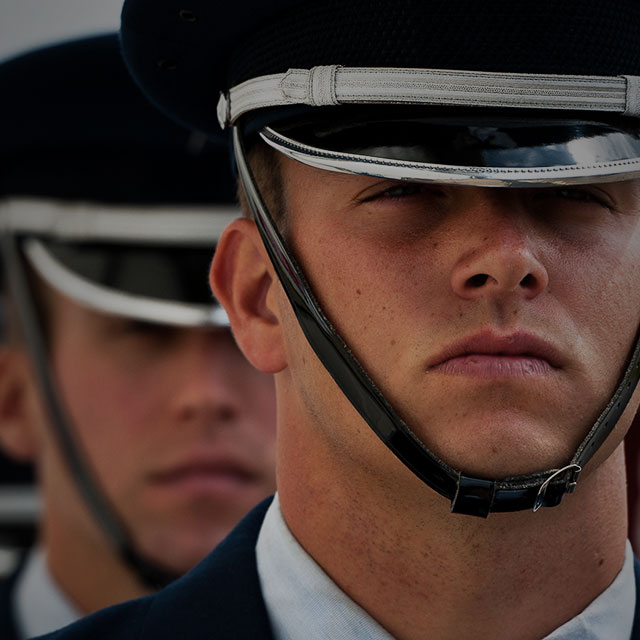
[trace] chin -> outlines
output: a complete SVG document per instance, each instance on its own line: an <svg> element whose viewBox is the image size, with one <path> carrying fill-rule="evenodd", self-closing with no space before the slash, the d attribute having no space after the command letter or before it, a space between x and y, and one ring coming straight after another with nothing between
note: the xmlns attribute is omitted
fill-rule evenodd
<svg viewBox="0 0 640 640"><path fill-rule="evenodd" d="M567 464L582 438L581 434L570 435L571 430L564 430L555 425L510 411L494 412L488 416L477 416L472 420L458 420L452 423L450 428L442 429L428 446L437 455L449 465L467 475L493 479L501 479L518 475L524 475L549 469L558 468Z"/></svg>
<svg viewBox="0 0 640 640"><path fill-rule="evenodd" d="M464 475L495 480L501 480L511 477L531 474L547 470L560 468L568 464L569 459L560 459L556 456L534 456L530 455L519 457L510 452L503 457L498 454L491 452L480 461L475 455L473 460L462 460L454 466Z"/></svg>
<svg viewBox="0 0 640 640"><path fill-rule="evenodd" d="M168 524L163 524L156 522L152 525L139 528L137 538L140 551L166 568L179 573L185 573L207 556L230 532L236 523L236 519L219 518L214 521L202 522L174 521Z"/></svg>

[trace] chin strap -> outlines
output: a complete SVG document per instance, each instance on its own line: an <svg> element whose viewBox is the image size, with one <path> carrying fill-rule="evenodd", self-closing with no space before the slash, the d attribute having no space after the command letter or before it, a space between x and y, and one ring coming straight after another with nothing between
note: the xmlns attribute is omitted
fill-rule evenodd
<svg viewBox="0 0 640 640"><path fill-rule="evenodd" d="M301 270L288 249L262 198L248 164L240 130L236 125L232 130L235 157L239 176L262 240L307 340L326 369L358 412L385 445L422 481L450 501L452 512L482 517L487 517L490 512L508 512L557 506L565 494L574 491L581 470L613 429L628 403L640 377L640 339L636 344L629 364L623 378L611 400L579 447L571 462L563 468L498 480L469 477L452 468L432 453L418 438L387 401L326 317L315 298Z"/></svg>
<svg viewBox="0 0 640 640"><path fill-rule="evenodd" d="M26 341L40 387L41 396L48 411L50 424L65 462L80 492L96 520L116 550L123 563L135 573L143 587L159 590L180 576L145 558L135 547L127 528L105 495L74 438L70 420L63 406L51 372L45 340L18 246L18 241L13 235L6 233L2 235L1 255L6 277Z"/></svg>

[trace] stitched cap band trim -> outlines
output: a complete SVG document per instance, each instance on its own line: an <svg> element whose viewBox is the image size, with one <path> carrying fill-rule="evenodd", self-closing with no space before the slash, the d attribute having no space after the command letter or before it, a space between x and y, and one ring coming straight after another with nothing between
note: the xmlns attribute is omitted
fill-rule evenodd
<svg viewBox="0 0 640 640"><path fill-rule="evenodd" d="M233 123L242 115L253 110L276 106L297 105L324 106L328 105L389 103L577 110L611 112L640 118L640 76L594 76L506 73L424 69L378 68L350 68L332 65L314 67L310 69L291 69L283 74L273 74L247 80L221 95L217 111L220 124L223 128Z"/></svg>

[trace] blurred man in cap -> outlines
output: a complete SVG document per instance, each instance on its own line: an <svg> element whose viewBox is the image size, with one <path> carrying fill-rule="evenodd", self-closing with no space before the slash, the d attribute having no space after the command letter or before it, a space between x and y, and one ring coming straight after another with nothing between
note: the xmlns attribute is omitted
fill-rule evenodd
<svg viewBox="0 0 640 640"><path fill-rule="evenodd" d="M35 462L44 505L38 546L28 554L19 571L1 587L0 624L2 638L26 638L58 628L94 610L154 590L184 573L205 556L249 509L274 491L275 401L272 376L255 370L244 358L231 336L226 314L209 292L207 273L215 245L225 224L237 216L226 154L197 134L171 122L148 103L124 68L115 34L62 43L10 60L0 67L2 146L0 150L0 222L10 332L0 358L0 443L11 456Z"/></svg>
<svg viewBox="0 0 640 640"><path fill-rule="evenodd" d="M631 1L491 2L428 0L240 3L233 5L196 0L180 9L163 0L126 0L121 33L125 57L139 84L161 108L201 129L215 131L214 110L231 137L248 219L231 222L219 242L211 273L214 292L226 308L238 343L258 369L275 373L278 405L278 494L261 505L193 572L154 596L104 612L52 637L166 638L515 639L640 638L636 569L627 537L623 437L637 408L640 238L640 4Z"/></svg>

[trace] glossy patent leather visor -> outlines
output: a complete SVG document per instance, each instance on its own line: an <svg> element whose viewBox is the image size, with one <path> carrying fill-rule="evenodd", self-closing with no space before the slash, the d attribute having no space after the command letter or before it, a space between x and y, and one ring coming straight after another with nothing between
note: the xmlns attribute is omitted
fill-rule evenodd
<svg viewBox="0 0 640 640"><path fill-rule="evenodd" d="M227 314L210 293L207 276L214 250L221 231L229 220L238 216L233 206L224 211L206 210L187 210L129 209L82 205L71 206L47 201L11 201L2 207L0 223L4 231L19 236L23 255L35 272L55 290L85 306L98 311L145 321L181 326L228 326Z"/></svg>
<svg viewBox="0 0 640 640"><path fill-rule="evenodd" d="M320 113L264 127L259 134L265 142L288 157L319 169L391 179L485 186L545 186L626 180L640 176L640 126L637 119L614 116L606 119L578 113L559 116L541 115L539 111L482 112L456 109L436 110L421 107L393 106L342 107L338 109L326 108Z"/></svg>

